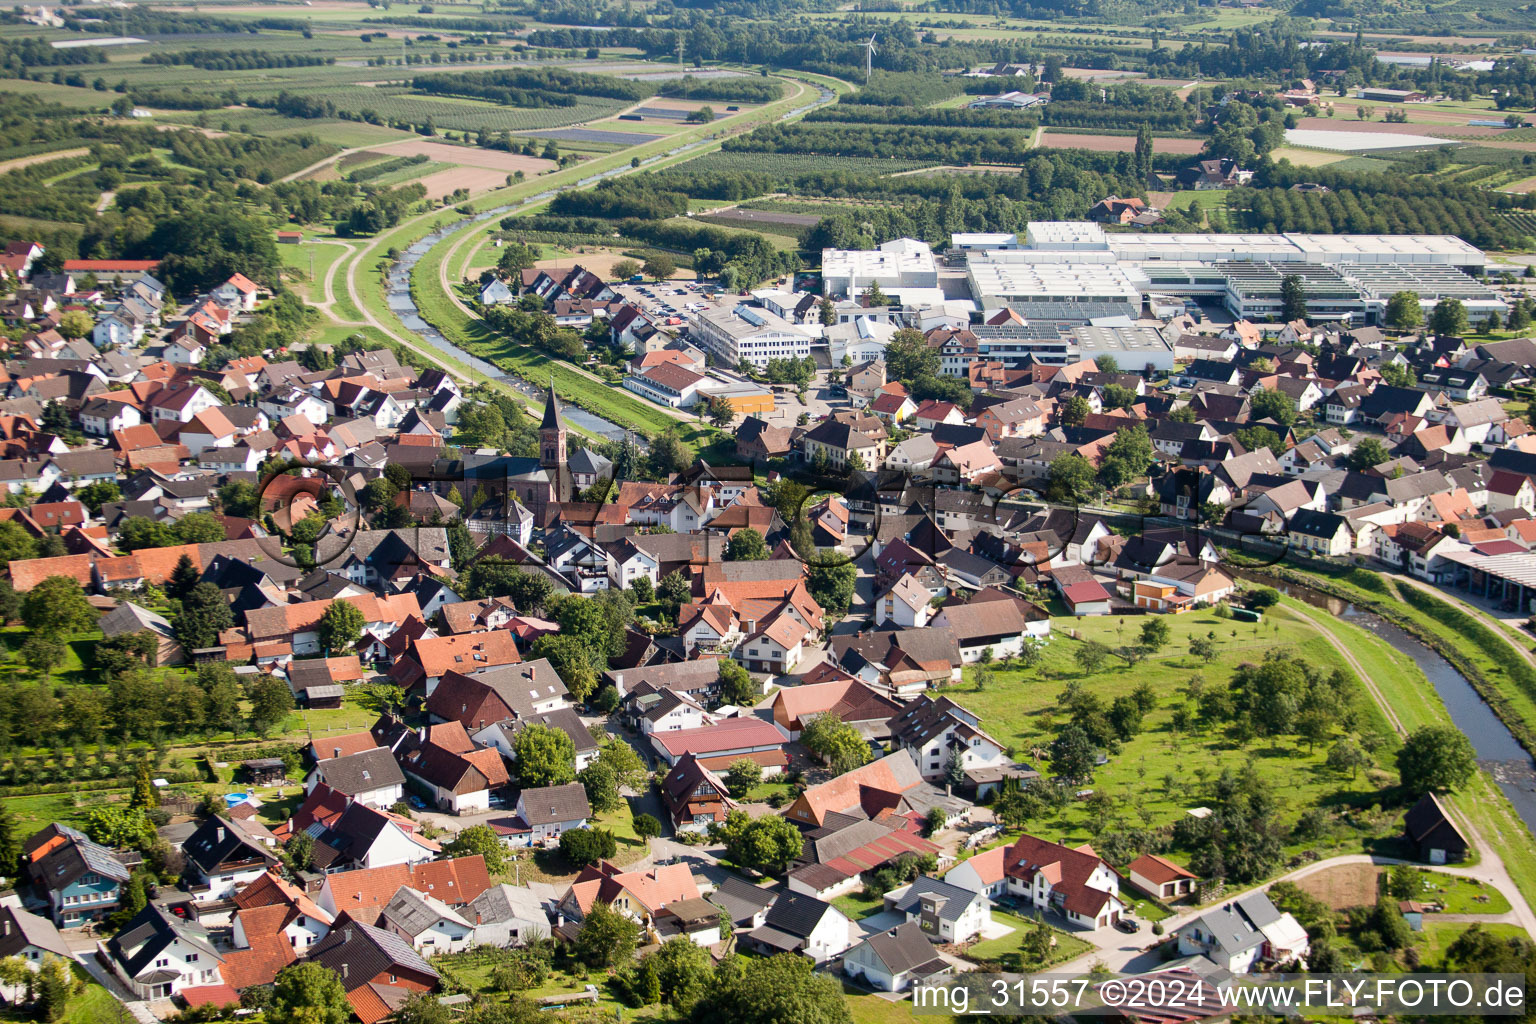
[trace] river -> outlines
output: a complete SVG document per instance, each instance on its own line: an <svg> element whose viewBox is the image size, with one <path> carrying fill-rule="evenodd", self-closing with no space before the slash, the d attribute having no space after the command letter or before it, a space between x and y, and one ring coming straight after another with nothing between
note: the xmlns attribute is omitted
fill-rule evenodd
<svg viewBox="0 0 1536 1024"><path fill-rule="evenodd" d="M1343 600L1300 585L1281 582L1260 576L1247 576L1255 580L1367 630L1407 656L1417 664L1441 698L1454 724L1471 740L1479 762L1499 785L1532 835L1536 837L1536 769L1531 758L1466 677L1439 654L1398 627Z"/></svg>
<svg viewBox="0 0 1536 1024"><path fill-rule="evenodd" d="M526 393L528 385L544 389L548 382L526 381L454 345L421 316L410 290L411 275L423 256L448 236L470 224L481 223L553 199L560 191L589 187L605 179L630 172L631 166L621 165L579 180L573 184L544 191L520 201L464 217L440 227L408 247L387 274L387 305L407 329L429 345L499 382ZM622 440L626 432L621 426L568 403L562 413L568 421L589 432L613 440ZM693 142L675 147L642 161L641 168L711 144L716 137L706 136ZM817 99L784 114L778 120L787 121L835 100L837 96L829 89L820 86ZM644 438L636 438L637 443L644 445Z"/></svg>

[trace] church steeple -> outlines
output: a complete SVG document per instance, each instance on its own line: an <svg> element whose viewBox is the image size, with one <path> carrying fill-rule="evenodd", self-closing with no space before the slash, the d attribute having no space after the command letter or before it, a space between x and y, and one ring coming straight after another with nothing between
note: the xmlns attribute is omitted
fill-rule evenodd
<svg viewBox="0 0 1536 1024"><path fill-rule="evenodd" d="M561 415L560 404L551 379L543 415L539 430L540 446L540 466L548 470L558 469L566 463L566 447L567 437L566 428Z"/></svg>

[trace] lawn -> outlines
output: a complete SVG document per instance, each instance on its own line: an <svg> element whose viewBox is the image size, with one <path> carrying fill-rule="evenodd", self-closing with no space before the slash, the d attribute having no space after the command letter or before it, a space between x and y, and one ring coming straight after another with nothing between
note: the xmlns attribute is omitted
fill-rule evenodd
<svg viewBox="0 0 1536 1024"><path fill-rule="evenodd" d="M1176 822L1190 808L1212 803L1214 783L1224 770L1239 772L1249 763L1270 783L1282 806L1281 819L1289 824L1311 805L1368 808L1382 797L1363 775L1353 782L1324 768L1325 743L1309 753L1292 737L1257 740L1243 748L1221 732L1176 734L1171 724L1175 709L1185 703L1188 683L1197 676L1205 686L1225 685L1239 664L1260 661L1269 650L1297 651L1307 662L1331 670L1339 660L1333 650L1302 617L1283 607L1271 613L1263 625L1239 624L1206 610L1167 618L1172 638L1162 652L1132 667L1113 654L1099 670L1085 675L1074 658L1083 640L1093 639L1113 649L1137 643L1141 617L1103 617L1053 620L1052 638L1040 670L990 668L993 681L978 689L976 666L967 667L964 682L946 690L948 695L980 716L985 728L1026 762L1037 762L1066 720L1060 701L1069 685L1080 686L1108 704L1146 680L1158 691L1157 705L1144 717L1143 729L1095 772L1090 788L1111 795L1128 828L1156 828ZM1092 840L1096 831L1087 804L1075 802L1045 821L1030 822L1031 831L1075 844ZM1349 700L1360 730L1378 740L1377 761L1388 762L1396 739L1362 687ZM1216 657L1207 665L1187 653L1192 638L1215 634ZM1340 838L1354 853L1362 837L1356 834Z"/></svg>
<svg viewBox="0 0 1536 1024"><path fill-rule="evenodd" d="M1422 964L1429 969L1436 969L1443 965L1447 948L1469 928L1475 927L1501 938L1529 938L1519 925L1498 923L1473 925L1451 922L1435 922L1431 916L1425 918L1422 932L1414 934L1415 944L1420 954Z"/></svg>
<svg viewBox="0 0 1536 1024"><path fill-rule="evenodd" d="M1421 891L1410 898L1426 903L1440 903L1444 905L1443 914L1504 914L1511 909L1509 901L1496 889L1477 880L1422 869L1420 873Z"/></svg>
<svg viewBox="0 0 1536 1024"><path fill-rule="evenodd" d="M883 897L866 898L862 894L862 890L855 891L836 898L832 901L833 905L852 920L859 920L882 911L883 907Z"/></svg>
<svg viewBox="0 0 1536 1024"><path fill-rule="evenodd" d="M1037 924L1033 920L1007 913L994 908L991 916L993 922L1014 929L1010 933L999 938L983 940L967 947L963 955L968 959L980 962L1000 960L1011 954L1020 954L1024 938ZM1030 964L1038 970L1050 964L1069 961L1091 950L1091 944L1066 932L1052 928L1053 945L1051 953L1044 964Z"/></svg>
<svg viewBox="0 0 1536 1024"><path fill-rule="evenodd" d="M121 1024L128 1016L119 1002L105 987L93 980L83 967L76 963L71 963L71 970L81 989L70 997L64 1012L57 1020L58 1024ZM37 1019L22 1008L15 1006L6 1006L0 1013L0 1021L32 1021Z"/></svg>

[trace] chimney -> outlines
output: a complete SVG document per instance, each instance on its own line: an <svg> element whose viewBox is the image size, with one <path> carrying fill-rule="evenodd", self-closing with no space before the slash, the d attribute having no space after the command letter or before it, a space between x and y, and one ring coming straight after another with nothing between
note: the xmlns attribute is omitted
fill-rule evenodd
<svg viewBox="0 0 1536 1024"><path fill-rule="evenodd" d="M4 937L10 937L12 930L12 921L9 917L4 921L3 931Z"/></svg>
<svg viewBox="0 0 1536 1024"><path fill-rule="evenodd" d="M225 841L226 835L226 830L222 827L218 827L216 834L217 842L222 843Z"/></svg>
<svg viewBox="0 0 1536 1024"><path fill-rule="evenodd" d="M341 749L338 745L337 747L333 747L333 758L341 758Z"/></svg>
<svg viewBox="0 0 1536 1024"><path fill-rule="evenodd" d="M341 970L341 975L343 980L347 980L349 973L349 964L343 962Z"/></svg>

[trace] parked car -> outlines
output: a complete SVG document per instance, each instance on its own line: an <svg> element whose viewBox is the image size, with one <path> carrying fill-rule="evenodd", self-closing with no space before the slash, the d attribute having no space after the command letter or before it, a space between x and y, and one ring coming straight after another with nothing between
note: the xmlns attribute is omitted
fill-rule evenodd
<svg viewBox="0 0 1536 1024"><path fill-rule="evenodd" d="M1133 934L1140 930L1140 922L1130 917L1122 916L1115 922L1115 927L1124 933Z"/></svg>

